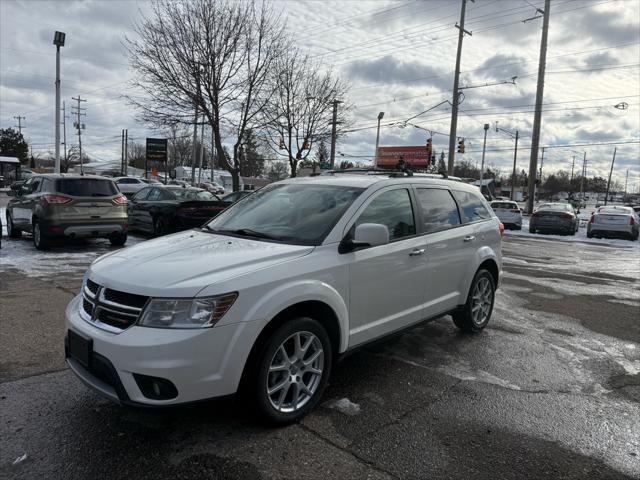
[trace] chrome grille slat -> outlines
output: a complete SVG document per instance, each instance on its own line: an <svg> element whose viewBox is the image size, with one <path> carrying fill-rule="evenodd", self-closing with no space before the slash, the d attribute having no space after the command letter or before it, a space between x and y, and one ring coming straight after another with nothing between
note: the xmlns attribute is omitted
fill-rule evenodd
<svg viewBox="0 0 640 480"><path fill-rule="evenodd" d="M148 300L145 296L109 289L87 279L82 289L82 301L79 309L82 318L97 327L113 333L120 333L135 324ZM131 304L112 301L115 299L132 302Z"/></svg>

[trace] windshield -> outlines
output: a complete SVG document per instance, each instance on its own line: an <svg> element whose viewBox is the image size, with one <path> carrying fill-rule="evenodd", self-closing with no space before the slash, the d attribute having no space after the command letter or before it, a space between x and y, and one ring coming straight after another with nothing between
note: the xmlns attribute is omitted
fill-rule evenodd
<svg viewBox="0 0 640 480"><path fill-rule="evenodd" d="M293 184L276 184L262 189L250 195L244 197L242 201L234 204L207 224L206 228L215 232L229 233L258 238L263 238L304 245L319 245L345 211L364 189L360 188L328 185Z"/></svg>
<svg viewBox="0 0 640 480"><path fill-rule="evenodd" d="M178 200L194 200L215 201L219 199L209 192L205 190L187 189L176 190L172 190Z"/></svg>
<svg viewBox="0 0 640 480"><path fill-rule="evenodd" d="M108 180L85 178L79 179L59 179L56 183L56 191L71 196L86 196L90 197L111 196L118 194L118 189L112 181Z"/></svg>

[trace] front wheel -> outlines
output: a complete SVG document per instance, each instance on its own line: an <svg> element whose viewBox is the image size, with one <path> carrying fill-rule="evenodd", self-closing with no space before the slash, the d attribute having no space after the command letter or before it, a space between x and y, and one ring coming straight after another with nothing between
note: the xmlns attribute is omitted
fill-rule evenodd
<svg viewBox="0 0 640 480"><path fill-rule="evenodd" d="M168 225L166 220L162 217L156 217L153 223L153 235L156 236L161 236L166 235L169 231Z"/></svg>
<svg viewBox="0 0 640 480"><path fill-rule="evenodd" d="M459 311L455 312L452 316L455 325L462 331L476 333L485 328L490 319L494 305L495 285L493 277L489 271L481 268L476 274L472 282L466 303Z"/></svg>
<svg viewBox="0 0 640 480"><path fill-rule="evenodd" d="M18 238L21 236L22 232L21 230L14 227L13 221L11 215L12 214L7 213L6 217L7 227L7 236L11 238Z"/></svg>
<svg viewBox="0 0 640 480"><path fill-rule="evenodd" d="M312 410L318 402L326 385L332 367L332 351L329 337L323 326L315 320L307 317L298 317L286 323L273 333L264 345L260 354L253 384L255 388L254 397L257 408L264 419L273 424L287 424L299 420Z"/></svg>
<svg viewBox="0 0 640 480"><path fill-rule="evenodd" d="M534 235L536 233L536 229L535 228L531 228L530 226L529 231L529 233L533 233Z"/></svg>

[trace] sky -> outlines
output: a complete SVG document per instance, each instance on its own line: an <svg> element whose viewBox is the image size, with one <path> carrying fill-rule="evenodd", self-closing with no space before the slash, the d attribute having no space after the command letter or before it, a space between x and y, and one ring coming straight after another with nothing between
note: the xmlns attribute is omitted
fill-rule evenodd
<svg viewBox="0 0 640 480"><path fill-rule="evenodd" d="M380 134L380 146L423 145L431 130L435 152L447 151L451 111L448 102L423 115L417 115L442 102L451 101L460 9L459 0L319 1L273 1L273 8L280 12L296 45L350 84L353 130L336 147L342 159L370 161L374 153L377 115L385 111ZM135 38L134 26L151 8L147 1L33 1L1 0L0 9L0 129L18 125L16 116L25 116L23 133L37 154L53 151L55 99L55 47L52 43L54 30L66 32L66 44L62 49L61 97L66 106L68 147L77 144L71 113L72 97L86 98L82 148L95 160L120 160L120 130L128 127L129 137L137 142L158 134L136 120L136 113L122 96L132 92L124 38ZM551 7L544 100L540 145L545 147L543 176L562 169L570 172L575 155L575 172L579 174L586 151L587 175L608 176L614 149L617 145L613 179L624 184L628 169L628 191L640 190L640 0L553 0ZM463 41L460 82L464 95L459 114L457 136L465 138L466 153L455 158L480 164L485 123L489 125L485 162L505 175L511 174L514 143L512 132L520 131L517 169L528 169L538 67L542 18L532 19L545 2L529 0L478 0L468 3L465 28L471 32Z"/></svg>

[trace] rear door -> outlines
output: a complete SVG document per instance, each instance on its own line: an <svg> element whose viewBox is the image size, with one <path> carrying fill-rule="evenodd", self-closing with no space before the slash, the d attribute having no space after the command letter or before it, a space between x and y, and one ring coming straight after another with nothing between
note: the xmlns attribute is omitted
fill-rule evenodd
<svg viewBox="0 0 640 480"><path fill-rule="evenodd" d="M359 344L414 323L422 319L426 272L425 249L425 239L416 232L414 212L414 201L409 186L387 188L372 195L363 205L347 228L352 236L355 226L364 223L376 223L386 225L390 234L390 243L383 245L361 249L353 252L345 253L345 260L350 266L350 292L349 309L350 347Z"/></svg>
<svg viewBox="0 0 640 480"><path fill-rule="evenodd" d="M128 205L128 210L129 222L132 227L138 229L146 229L145 225L141 218L142 214L142 204L147 198L152 189L153 188L149 187L141 190L134 195L132 197Z"/></svg>
<svg viewBox="0 0 640 480"><path fill-rule="evenodd" d="M24 228L29 228L31 224L32 212L34 201L34 195L40 187L41 179L40 177L30 177L22 186L19 192L19 196L15 197L12 208L12 218L15 225Z"/></svg>
<svg viewBox="0 0 640 480"><path fill-rule="evenodd" d="M448 188L416 186L416 195L420 213L420 230L426 234L426 252L427 268L424 317L432 317L450 310L458 305L463 292L465 277L472 254L471 244L475 243L473 226L464 220L452 193Z"/></svg>

